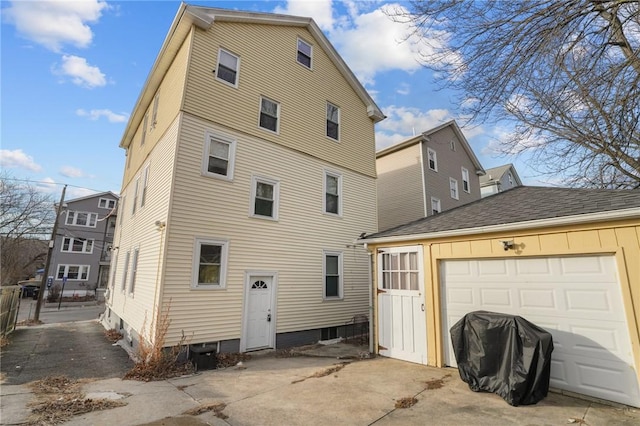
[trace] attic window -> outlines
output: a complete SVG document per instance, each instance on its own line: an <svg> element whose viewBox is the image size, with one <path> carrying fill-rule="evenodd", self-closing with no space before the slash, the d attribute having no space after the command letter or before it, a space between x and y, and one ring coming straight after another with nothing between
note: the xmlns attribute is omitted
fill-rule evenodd
<svg viewBox="0 0 640 426"><path fill-rule="evenodd" d="M306 67L311 69L312 46L304 41L298 38L297 45L297 62Z"/></svg>

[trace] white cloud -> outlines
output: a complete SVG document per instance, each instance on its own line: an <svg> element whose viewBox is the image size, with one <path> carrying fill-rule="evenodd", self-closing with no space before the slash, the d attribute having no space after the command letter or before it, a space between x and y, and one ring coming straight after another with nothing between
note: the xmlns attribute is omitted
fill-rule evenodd
<svg viewBox="0 0 640 426"><path fill-rule="evenodd" d="M411 93L410 89L411 89L410 85L406 83L401 83L397 89L396 88L396 93L400 94L401 95L407 95Z"/></svg>
<svg viewBox="0 0 640 426"><path fill-rule="evenodd" d="M50 177L46 177L46 178L40 180L36 185L39 191L52 194L60 191L60 184L56 183L56 181Z"/></svg>
<svg viewBox="0 0 640 426"><path fill-rule="evenodd" d="M408 136L412 136L414 132L418 134L437 126L453 118L451 112L445 109L432 109L425 112L415 108L390 106L383 109L387 118L378 124L378 130L403 134Z"/></svg>
<svg viewBox="0 0 640 426"><path fill-rule="evenodd" d="M106 109L95 109L88 111L83 109L79 109L75 111L77 115L83 117L88 117L89 119L94 121L99 119L101 117L106 117L110 123L117 123L126 122L128 119L128 114L124 113L115 113L110 110Z"/></svg>
<svg viewBox="0 0 640 426"><path fill-rule="evenodd" d="M84 58L72 55L63 55L62 60L63 61L60 67L54 68L54 72L57 74L71 77L73 83L79 86L89 88L100 87L106 85L105 73L104 75L97 66L93 66L88 64L86 59Z"/></svg>
<svg viewBox="0 0 640 426"><path fill-rule="evenodd" d="M314 20L322 30L327 31L332 29L334 25L332 4L332 0L316 0L312 1L304 0L289 0L284 8L279 6L274 9L275 13L306 17L312 17Z"/></svg>
<svg viewBox="0 0 640 426"><path fill-rule="evenodd" d="M94 190L88 189L89 188L68 187L65 197L66 199L70 199L79 198L95 194L98 193Z"/></svg>
<svg viewBox="0 0 640 426"><path fill-rule="evenodd" d="M89 46L94 35L88 24L97 22L101 16L103 11L110 8L106 2L98 0L70 1L65 0L44 0L40 1L11 1L11 6L3 9L3 13L15 26L20 35L45 47L56 52L60 51L63 45L68 44L83 48Z"/></svg>
<svg viewBox="0 0 640 426"><path fill-rule="evenodd" d="M39 172L42 168L39 164L35 163L34 158L24 153L21 149L11 150L6 150L2 149L4 150L0 150L0 165L4 168L23 168L35 172Z"/></svg>
<svg viewBox="0 0 640 426"><path fill-rule="evenodd" d="M63 166L60 170L60 174L66 177L72 178L76 178L85 177L85 173L81 170L77 168L70 166Z"/></svg>
<svg viewBox="0 0 640 426"><path fill-rule="evenodd" d="M517 156L528 150L534 150L544 145L544 141L531 137L521 140L515 145L508 142L513 137L513 130L506 127L496 127L493 129L491 139L481 151L482 155L495 156L500 156L504 155L511 156Z"/></svg>

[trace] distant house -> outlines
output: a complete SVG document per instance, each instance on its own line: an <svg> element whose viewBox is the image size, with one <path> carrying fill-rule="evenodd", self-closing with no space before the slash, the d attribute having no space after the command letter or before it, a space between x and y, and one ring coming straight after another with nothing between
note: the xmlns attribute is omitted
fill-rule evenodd
<svg viewBox="0 0 640 426"><path fill-rule="evenodd" d="M166 346L177 344L184 333L193 345L211 344L224 353L286 347L335 337L356 314L369 314L369 257L364 249L353 244L360 234L376 232L376 186L374 124L385 117L313 20L309 18L191 6L182 3L130 117L120 144L127 153L111 277L104 327L121 329L134 346L142 338L153 341L153 321L160 314L171 320L165 339Z"/></svg>
<svg viewBox="0 0 640 426"><path fill-rule="evenodd" d="M88 196L65 201L58 219L58 228L51 260L51 267L49 276L53 278L52 285L64 290L65 295L79 294L84 295L88 290L92 291L101 287L105 288L108 281L112 245L116 222L116 213L119 196L111 192L104 192Z"/></svg>
<svg viewBox="0 0 640 426"><path fill-rule="evenodd" d="M452 120L428 131L397 144L376 152L376 163L378 175L378 225L380 230L384 230L465 204L480 198L479 176L485 174L484 170L456 122Z"/></svg>
<svg viewBox="0 0 640 426"><path fill-rule="evenodd" d="M518 186L522 186L522 183L513 164L508 164L486 170L486 174L480 177L480 182L481 196L484 197L498 193Z"/></svg>

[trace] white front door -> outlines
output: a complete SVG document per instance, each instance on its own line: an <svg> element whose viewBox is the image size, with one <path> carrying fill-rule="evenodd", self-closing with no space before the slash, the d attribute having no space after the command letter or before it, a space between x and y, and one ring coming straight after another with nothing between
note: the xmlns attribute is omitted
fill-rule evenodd
<svg viewBox="0 0 640 426"><path fill-rule="evenodd" d="M378 251L378 346L380 355L422 364L427 364L426 335L426 321L422 250L419 246L382 249Z"/></svg>
<svg viewBox="0 0 640 426"><path fill-rule="evenodd" d="M245 339L244 346L245 350L252 350L273 347L274 334L275 314L272 304L274 291L274 275L258 275L248 274L246 296L245 329Z"/></svg>
<svg viewBox="0 0 640 426"><path fill-rule="evenodd" d="M520 316L550 332L553 337L554 349L552 354L550 383L552 387L640 407L640 395L629 330L614 256L573 256L569 257L519 258L484 260L450 260L442 262L442 285L443 327L445 364L456 367L449 331L452 326L468 312L483 310Z"/></svg>

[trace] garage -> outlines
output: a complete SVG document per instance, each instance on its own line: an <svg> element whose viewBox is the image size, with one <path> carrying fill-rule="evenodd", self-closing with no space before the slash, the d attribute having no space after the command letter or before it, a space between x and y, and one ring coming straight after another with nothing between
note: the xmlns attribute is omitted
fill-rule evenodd
<svg viewBox="0 0 640 426"><path fill-rule="evenodd" d="M640 190L612 190L530 187L522 186L416 221L360 238L374 258L372 291L376 347L378 354L439 367L456 366L450 342L449 329L468 312L483 310L521 316L553 334L555 348L552 357L551 388L640 408ZM419 276L419 283L403 284L402 275L409 277L413 274ZM417 267L412 253L418 254Z"/></svg>
<svg viewBox="0 0 640 426"><path fill-rule="evenodd" d="M614 256L572 256L564 257L521 258L480 260L448 260L442 262L443 334L447 343L444 349L444 363L455 368L456 363L451 344L449 329L468 312L482 310L519 315L550 332L553 336L554 348L552 359L550 386L556 388L634 406L640 406L640 394L636 377L630 336Z"/></svg>

